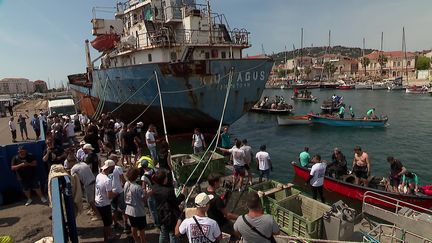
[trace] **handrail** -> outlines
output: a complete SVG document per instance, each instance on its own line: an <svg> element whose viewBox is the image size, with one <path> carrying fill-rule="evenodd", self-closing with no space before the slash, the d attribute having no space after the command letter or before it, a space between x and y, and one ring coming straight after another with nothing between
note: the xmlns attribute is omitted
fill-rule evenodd
<svg viewBox="0 0 432 243"><path fill-rule="evenodd" d="M367 202L367 198L379 201L389 205L394 206L396 211L393 213L398 213L400 208L407 206L412 209L421 212L427 212L427 213L432 215L432 210L424 208L420 206L407 202L397 199L384 195L371 191L366 191L363 196L362 210L364 210L365 205L368 204L372 204ZM384 200L387 199L389 200Z"/></svg>
<svg viewBox="0 0 432 243"><path fill-rule="evenodd" d="M371 233L377 233L377 237L372 237L380 242L382 237L391 238L392 242L394 241L392 240L396 240L396 242L405 242L406 236L411 236L416 238L419 240L421 239L423 243L431 243L432 241L431 240L427 238L403 229L397 226L384 224L378 224L375 228L371 230L368 234L371 235ZM395 235L396 231L395 233L396 230L402 233L402 238L399 238ZM389 228L392 229L391 234L386 234L385 232L385 228ZM420 242L419 241L415 241L418 242Z"/></svg>
<svg viewBox="0 0 432 243"><path fill-rule="evenodd" d="M55 177L51 179L51 191L52 213L52 230L54 242L58 243L68 243L66 242L78 243L78 239L74 208L72 196L72 191L70 178L67 176L63 176L61 177Z"/></svg>

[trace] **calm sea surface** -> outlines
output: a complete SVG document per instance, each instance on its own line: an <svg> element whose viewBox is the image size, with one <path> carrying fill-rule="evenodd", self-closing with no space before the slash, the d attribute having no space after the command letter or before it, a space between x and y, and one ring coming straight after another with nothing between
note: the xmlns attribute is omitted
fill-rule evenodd
<svg viewBox="0 0 432 243"><path fill-rule="evenodd" d="M318 153L323 159L331 160L331 153L334 147L340 148L345 155L350 167L352 163L354 146L358 145L369 154L372 165L372 174L378 176L387 176L390 167L386 161L386 156L393 156L401 161L407 169L419 175L421 184L432 184L432 135L431 131L432 125L432 97L426 94L422 95L407 94L403 91L393 91L351 90L345 91L312 89L312 94L318 98L318 102L310 104L301 102L294 102L289 98L293 95L293 90L265 90L263 96L283 96L287 102L293 104L295 109L295 115L301 115L311 112L320 112L320 106L323 100L336 94L344 97L344 104L353 106L356 116L364 116L369 108L375 107L377 115L388 115L390 125L386 128L358 128L332 127L320 125L300 126L278 126L276 116L263 114L248 113L231 126L232 138L237 137L241 139L246 138L256 153L261 144L266 144L272 159L274 170L270 178L285 182L293 181L294 173L290 162L297 159L304 146L309 146L311 155Z"/></svg>

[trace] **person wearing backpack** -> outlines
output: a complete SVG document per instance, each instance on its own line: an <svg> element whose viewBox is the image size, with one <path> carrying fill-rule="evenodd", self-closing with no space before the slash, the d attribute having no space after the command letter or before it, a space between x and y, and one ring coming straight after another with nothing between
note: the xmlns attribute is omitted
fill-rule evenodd
<svg viewBox="0 0 432 243"><path fill-rule="evenodd" d="M176 226L175 231L176 236L178 236L186 234L188 238L189 242L208 242L212 243L221 241L222 235L221 231L216 221L206 216L206 213L209 207L209 203L213 196L214 195L208 195L204 192L199 194L195 197L195 201L196 211L195 215L190 218L184 219L179 219Z"/></svg>
<svg viewBox="0 0 432 243"><path fill-rule="evenodd" d="M265 243L271 243L276 242L273 236L279 234L279 228L272 216L264 213L259 195L255 192L251 192L247 194L246 202L248 209L248 213L239 217L234 224L234 229L237 233L241 234L243 239L243 243L252 243L256 242Z"/></svg>

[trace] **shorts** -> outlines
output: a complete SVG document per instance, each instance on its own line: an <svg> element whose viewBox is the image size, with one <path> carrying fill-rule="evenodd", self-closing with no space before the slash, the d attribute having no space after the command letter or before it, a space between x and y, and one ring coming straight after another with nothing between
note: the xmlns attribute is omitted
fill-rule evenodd
<svg viewBox="0 0 432 243"><path fill-rule="evenodd" d="M195 147L194 145L193 150L194 154L198 154L204 152L204 150L203 146L199 147Z"/></svg>
<svg viewBox="0 0 432 243"><path fill-rule="evenodd" d="M234 176L237 176L235 177L239 176L244 177L245 175L245 166L234 165Z"/></svg>
<svg viewBox="0 0 432 243"><path fill-rule="evenodd" d="M40 184L38 180L36 179L30 179L28 180L22 180L20 181L21 183L22 188L24 191L28 191L32 189L38 189L40 188Z"/></svg>
<svg viewBox="0 0 432 243"><path fill-rule="evenodd" d="M390 177L390 185L394 187L398 187L400 185L401 179L400 177L395 177L397 178L393 177Z"/></svg>
<svg viewBox="0 0 432 243"><path fill-rule="evenodd" d="M124 199L124 192L122 192L114 197L111 202L111 208L112 212L119 211L124 212L126 208L126 207Z"/></svg>
<svg viewBox="0 0 432 243"><path fill-rule="evenodd" d="M368 177L368 170L367 166L360 166L354 165L353 170L354 175L359 178L367 179Z"/></svg>
<svg viewBox="0 0 432 243"><path fill-rule="evenodd" d="M111 210L111 206L109 205L105 206L100 207L96 206L99 213L103 222L104 227L108 227L112 225L112 219Z"/></svg>
<svg viewBox="0 0 432 243"><path fill-rule="evenodd" d="M128 218L130 222L131 227L136 228L139 230L142 230L146 228L147 224L146 220L146 216L139 217L135 217L128 215Z"/></svg>
<svg viewBox="0 0 432 243"><path fill-rule="evenodd" d="M85 196L88 203L96 201L95 200L95 182L90 183L89 185L85 186L84 187Z"/></svg>
<svg viewBox="0 0 432 243"><path fill-rule="evenodd" d="M259 170L259 177L261 178L265 177L263 178L269 179L270 169L266 169L268 170Z"/></svg>

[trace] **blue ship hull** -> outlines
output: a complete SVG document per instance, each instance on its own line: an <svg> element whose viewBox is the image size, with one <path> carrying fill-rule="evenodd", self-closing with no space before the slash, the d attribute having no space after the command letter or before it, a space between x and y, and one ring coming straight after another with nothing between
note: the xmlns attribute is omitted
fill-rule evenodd
<svg viewBox="0 0 432 243"><path fill-rule="evenodd" d="M86 112L90 115L99 109L105 112L113 112L114 117L119 117L127 123L135 120L161 125L161 114L157 86L154 71L157 72L160 84L168 131L172 134L180 132L192 132L194 127L198 127L205 131L215 132L221 116L229 77L230 69L234 70L231 88L224 119L223 124L232 124L245 113L260 99L273 64L273 60L266 58L261 59L240 59L197 61L190 63L168 63L146 64L96 70L92 71L91 88L70 82L70 86L80 103L81 110Z"/></svg>
<svg viewBox="0 0 432 243"><path fill-rule="evenodd" d="M355 127L385 127L387 123L388 119L370 120L358 119L346 119L334 118L312 115L311 118L311 122L313 123L317 123L332 126L336 126Z"/></svg>

